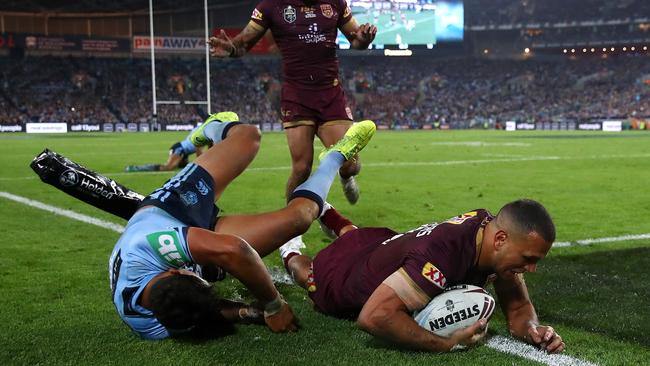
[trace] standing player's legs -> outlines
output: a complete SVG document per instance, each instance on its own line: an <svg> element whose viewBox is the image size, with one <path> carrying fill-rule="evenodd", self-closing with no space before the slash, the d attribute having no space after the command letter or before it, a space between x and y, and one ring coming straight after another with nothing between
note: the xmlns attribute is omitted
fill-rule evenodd
<svg viewBox="0 0 650 366"><path fill-rule="evenodd" d="M320 102L314 107L318 110L318 120L323 121L319 126L317 134L326 148L332 145L341 138L352 124L353 117L350 109L347 104L344 90L340 84L331 88L319 91L321 98L314 98ZM340 175L345 197L351 204L355 204L359 198L359 190L354 177L359 173L360 165L356 157L347 161L340 171Z"/></svg>
<svg viewBox="0 0 650 366"><path fill-rule="evenodd" d="M290 127L285 127L285 131L292 163L291 173L286 184L286 196L288 200L296 187L308 179L311 173L314 152L313 149L313 143L316 130L314 123L309 121L301 121Z"/></svg>
<svg viewBox="0 0 650 366"><path fill-rule="evenodd" d="M335 123L327 123L319 127L317 134L325 147L329 147L333 145L344 136L347 131L352 125L352 121L338 121ZM361 166L358 156L346 162L340 169L340 176L345 179L357 175L360 170Z"/></svg>

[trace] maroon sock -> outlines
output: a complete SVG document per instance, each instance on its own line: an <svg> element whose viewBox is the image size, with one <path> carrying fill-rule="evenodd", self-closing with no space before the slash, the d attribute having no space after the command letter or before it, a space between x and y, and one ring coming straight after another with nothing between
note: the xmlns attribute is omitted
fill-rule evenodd
<svg viewBox="0 0 650 366"><path fill-rule="evenodd" d="M286 257L282 258L283 260L284 265L285 269L290 276L291 274L291 273L288 266L289 260L293 257L297 255L300 255L300 253L295 252L291 252L287 254Z"/></svg>
<svg viewBox="0 0 650 366"><path fill-rule="evenodd" d="M353 225L353 223L348 219L340 214L333 207L326 211L320 219L320 220L325 226L333 231L338 236L341 230L345 227L349 225Z"/></svg>

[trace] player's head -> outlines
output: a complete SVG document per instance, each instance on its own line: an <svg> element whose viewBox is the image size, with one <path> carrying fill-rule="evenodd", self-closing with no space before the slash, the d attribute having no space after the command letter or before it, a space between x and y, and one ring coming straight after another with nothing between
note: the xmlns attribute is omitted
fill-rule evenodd
<svg viewBox="0 0 650 366"><path fill-rule="evenodd" d="M555 239L555 226L547 210L538 202L528 199L521 199L509 203L502 207L494 220L494 230L490 232L493 236L494 258L494 267L496 274L505 275L527 272L534 272L538 261L545 257Z"/></svg>
<svg viewBox="0 0 650 366"><path fill-rule="evenodd" d="M209 283L190 271L172 269L169 276L162 277L153 284L150 295L151 309L158 321L172 333L185 333L207 324L213 324L220 323L218 304L219 300Z"/></svg>

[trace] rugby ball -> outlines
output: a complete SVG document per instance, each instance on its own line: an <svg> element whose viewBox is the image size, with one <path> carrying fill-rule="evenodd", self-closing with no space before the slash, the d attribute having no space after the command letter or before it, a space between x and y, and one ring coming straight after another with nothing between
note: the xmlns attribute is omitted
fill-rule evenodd
<svg viewBox="0 0 650 366"><path fill-rule="evenodd" d="M480 319L489 319L493 313L495 306L494 298L483 289L483 288L471 285L459 285L451 287L441 294L432 299L430 303L422 310L414 314L415 321L422 327L439 336L446 337L455 331L464 328L473 324Z"/></svg>

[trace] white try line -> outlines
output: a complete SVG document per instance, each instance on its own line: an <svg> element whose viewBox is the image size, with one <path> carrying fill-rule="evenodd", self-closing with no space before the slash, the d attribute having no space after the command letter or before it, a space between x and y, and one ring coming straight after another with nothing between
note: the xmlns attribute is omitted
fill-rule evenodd
<svg viewBox="0 0 650 366"><path fill-rule="evenodd" d="M24 204L28 206L36 208L62 216L70 218L79 221L97 226L114 231L119 233L123 232L124 228L123 226L107 221L68 210L49 205L44 203L19 196L11 194L7 192L0 191L0 196L13 201Z"/></svg>
<svg viewBox="0 0 650 366"><path fill-rule="evenodd" d="M514 355L550 366L596 366L598 364L576 358L563 354L549 354L534 347L534 346L503 336L494 336L489 338L485 345L490 348L494 349L498 351Z"/></svg>
<svg viewBox="0 0 650 366"><path fill-rule="evenodd" d="M604 243L626 241L641 240L646 239L650 239L650 232L645 234L625 235L616 237L594 238L577 240L573 242L569 241L559 242L555 242L552 247L566 247L576 245L584 245Z"/></svg>

